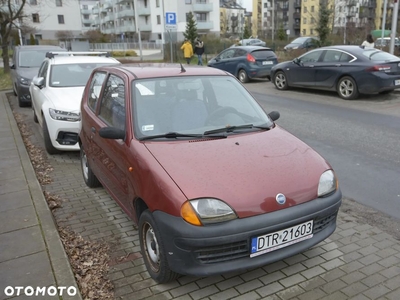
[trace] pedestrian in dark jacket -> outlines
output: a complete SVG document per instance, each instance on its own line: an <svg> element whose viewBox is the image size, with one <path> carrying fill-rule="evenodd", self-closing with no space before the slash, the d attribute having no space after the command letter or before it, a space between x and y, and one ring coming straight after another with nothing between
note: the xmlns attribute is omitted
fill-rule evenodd
<svg viewBox="0 0 400 300"><path fill-rule="evenodd" d="M198 38L196 38L195 43L195 49L194 51L198 58L198 65L203 65L202 58L202 56L204 52L204 45L203 41L202 41Z"/></svg>

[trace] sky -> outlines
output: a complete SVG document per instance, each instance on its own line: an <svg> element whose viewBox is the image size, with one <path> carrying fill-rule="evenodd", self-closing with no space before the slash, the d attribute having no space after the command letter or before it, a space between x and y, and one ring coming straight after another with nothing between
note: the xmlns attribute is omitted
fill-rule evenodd
<svg viewBox="0 0 400 300"><path fill-rule="evenodd" d="M247 12L251 12L252 10L252 0L237 0L237 3L240 4L245 8L246 8L246 10Z"/></svg>

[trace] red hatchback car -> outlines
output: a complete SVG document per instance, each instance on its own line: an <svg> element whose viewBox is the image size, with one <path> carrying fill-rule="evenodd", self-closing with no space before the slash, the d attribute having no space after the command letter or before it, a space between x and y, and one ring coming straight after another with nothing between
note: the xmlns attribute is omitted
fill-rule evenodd
<svg viewBox="0 0 400 300"><path fill-rule="evenodd" d="M84 180L89 187L103 186L138 226L142 254L149 273L154 280L161 283L175 279L180 274L206 276L262 266L302 252L330 236L336 228L336 220L342 197L335 174L329 164L310 147L274 123L280 116L276 111L266 114L253 97L236 78L226 72L214 68L192 67L184 68L178 65L159 65L139 66L118 65L98 68L94 70L86 86L81 104L82 124L80 135L81 161Z"/></svg>

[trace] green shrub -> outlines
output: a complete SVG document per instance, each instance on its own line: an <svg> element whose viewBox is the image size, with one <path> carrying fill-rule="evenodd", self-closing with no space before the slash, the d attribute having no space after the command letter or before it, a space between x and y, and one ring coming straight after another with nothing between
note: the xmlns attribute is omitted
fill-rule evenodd
<svg viewBox="0 0 400 300"><path fill-rule="evenodd" d="M127 56L132 57L136 57L138 56L136 52L133 50L128 50L126 51L112 51L111 54L113 57L122 57Z"/></svg>

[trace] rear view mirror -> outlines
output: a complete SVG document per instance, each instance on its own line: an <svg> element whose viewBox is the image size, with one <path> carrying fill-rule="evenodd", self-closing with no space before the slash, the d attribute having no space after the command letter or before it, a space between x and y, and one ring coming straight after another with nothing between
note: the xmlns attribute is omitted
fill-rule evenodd
<svg viewBox="0 0 400 300"><path fill-rule="evenodd" d="M34 77L32 81L32 82L34 85L39 87L39 88L43 87L44 83L44 78L42 77Z"/></svg>
<svg viewBox="0 0 400 300"><path fill-rule="evenodd" d="M274 121L278 120L280 117L280 113L277 111L273 111L269 113L268 116Z"/></svg>
<svg viewBox="0 0 400 300"><path fill-rule="evenodd" d="M99 134L102 138L109 139L124 139L125 137L125 130L120 129L115 127L104 127L99 130Z"/></svg>
<svg viewBox="0 0 400 300"><path fill-rule="evenodd" d="M10 69L16 69L15 65L14 64L10 66Z"/></svg>
<svg viewBox="0 0 400 300"><path fill-rule="evenodd" d="M294 58L293 61L295 64L299 64L300 63L300 59L298 58Z"/></svg>

